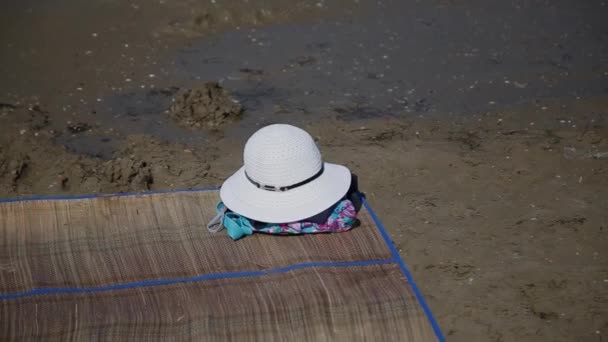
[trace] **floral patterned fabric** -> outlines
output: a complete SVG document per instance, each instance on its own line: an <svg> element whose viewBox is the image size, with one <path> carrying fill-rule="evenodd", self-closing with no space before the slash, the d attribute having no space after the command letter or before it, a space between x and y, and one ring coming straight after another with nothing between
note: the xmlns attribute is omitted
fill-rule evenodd
<svg viewBox="0 0 608 342"><path fill-rule="evenodd" d="M224 228L226 228L228 234L234 241L244 236L257 232L269 234L290 235L316 233L341 232L350 230L354 225L356 221L356 210L354 205L349 199L344 199L336 205L331 213L325 222L319 223L303 221L288 223L276 224L255 222L233 212L230 212L221 201L217 207L218 215L212 220L208 226L209 231L216 232Z"/></svg>
<svg viewBox="0 0 608 342"><path fill-rule="evenodd" d="M254 231L272 234L301 234L312 233L335 232L340 232L350 230L354 225L356 218L356 212L353 203L349 200L343 200L338 204L330 215L325 223L318 223L302 221L298 222L279 224L266 224L260 228L254 228Z"/></svg>

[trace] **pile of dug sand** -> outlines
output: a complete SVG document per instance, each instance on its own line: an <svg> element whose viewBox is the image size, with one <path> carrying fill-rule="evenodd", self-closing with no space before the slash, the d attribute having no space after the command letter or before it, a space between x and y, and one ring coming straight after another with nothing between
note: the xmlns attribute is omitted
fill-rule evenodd
<svg viewBox="0 0 608 342"><path fill-rule="evenodd" d="M216 129L228 123L236 121L241 117L243 110L242 106L237 101L233 99L229 91L225 89L215 82L209 82L200 87L180 91L176 96L173 103L168 111L168 115L177 123L181 126L189 128L201 128Z"/></svg>
<svg viewBox="0 0 608 342"><path fill-rule="evenodd" d="M131 135L124 137L117 137L117 150L106 159L87 154L76 153L57 142L57 137L62 134L88 134L90 130L100 130L90 123L82 122L65 126L52 120L52 116L38 106L28 107L14 106L3 115L0 107L0 198L26 197L33 195L59 194L64 195L76 194L134 192L159 189L176 186L185 188L207 186L216 183L208 177L210 167L209 162L216 154L213 147L194 151L181 144L163 141L147 135Z"/></svg>

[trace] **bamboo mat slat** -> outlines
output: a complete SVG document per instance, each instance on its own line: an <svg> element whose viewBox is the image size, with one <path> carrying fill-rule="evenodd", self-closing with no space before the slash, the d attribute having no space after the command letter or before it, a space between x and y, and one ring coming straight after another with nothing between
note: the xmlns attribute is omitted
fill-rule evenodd
<svg viewBox="0 0 608 342"><path fill-rule="evenodd" d="M359 212L360 226L347 233L293 236L286 237L257 234L235 242L223 233L211 234L205 229L219 198L217 191L203 190L125 196L5 201L0 203L0 340L46 339L55 340L162 340L349 341L421 341L442 340L441 333L399 259L373 214L365 207Z"/></svg>

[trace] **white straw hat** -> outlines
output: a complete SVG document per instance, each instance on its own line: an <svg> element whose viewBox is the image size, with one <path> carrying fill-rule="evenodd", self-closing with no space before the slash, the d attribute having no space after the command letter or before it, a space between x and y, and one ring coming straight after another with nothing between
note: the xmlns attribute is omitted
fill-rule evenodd
<svg viewBox="0 0 608 342"><path fill-rule="evenodd" d="M227 208L248 218L258 221L272 223L283 223L299 221L323 212L345 196L351 184L351 173L346 167L323 162L320 152L312 137L302 129L290 125L274 124L263 128L254 133L247 142L244 149L244 166L224 182L219 195Z"/></svg>

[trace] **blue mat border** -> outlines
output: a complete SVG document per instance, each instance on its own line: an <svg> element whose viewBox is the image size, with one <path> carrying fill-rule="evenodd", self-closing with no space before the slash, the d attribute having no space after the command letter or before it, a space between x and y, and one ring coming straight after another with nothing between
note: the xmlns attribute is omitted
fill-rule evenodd
<svg viewBox="0 0 608 342"><path fill-rule="evenodd" d="M173 193L205 192L206 191L216 191L220 189L220 187L203 187L201 188L186 189L166 190L161 190L137 192L131 192L111 194L92 194L86 195L64 196L36 196L11 199L0 199L0 203L26 202L29 201L58 200L72 200L89 199L102 198L123 197L136 196L160 194Z"/></svg>
<svg viewBox="0 0 608 342"><path fill-rule="evenodd" d="M294 270L313 267L343 267L364 266L397 263L405 276L430 323L438 341L444 342L445 338L430 308L426 302L413 277L379 218L373 210L363 195L361 195L362 204L367 209L375 223L392 255L391 259L347 262L315 262L291 265L284 267L266 270L217 273L184 278L162 279L86 288L41 288L19 293L0 294L0 300L16 299L29 296L49 294L98 292L124 289L138 287L153 286L202 281L206 280L264 275L268 274L288 272ZM47 200L72 200L117 197L137 196L170 193L186 193L191 192L214 191L220 187L206 187L180 190L168 190L112 194L99 194L75 196L39 196L11 199L0 199L0 203L8 203Z"/></svg>
<svg viewBox="0 0 608 342"><path fill-rule="evenodd" d="M62 288L40 288L18 293L14 293L0 294L0 300L16 299L30 296L50 294L60 294L81 293L102 292L134 288L167 285L182 283L188 283L209 280L231 278L260 276L271 274L284 273L295 270L316 267L344 267L365 266L389 264L398 262L392 258L388 259L341 262L313 262L297 264L277 268L255 271L249 271L227 272L205 274L191 277L160 279L116 284L96 287Z"/></svg>
<svg viewBox="0 0 608 342"><path fill-rule="evenodd" d="M413 277L386 230L380 220L367 201L364 196L361 196L363 204L370 214L371 215L383 238L388 247L391 251L393 258L397 262L411 287L415 295L427 317L439 342L444 342L445 338L431 310L418 287Z"/></svg>

